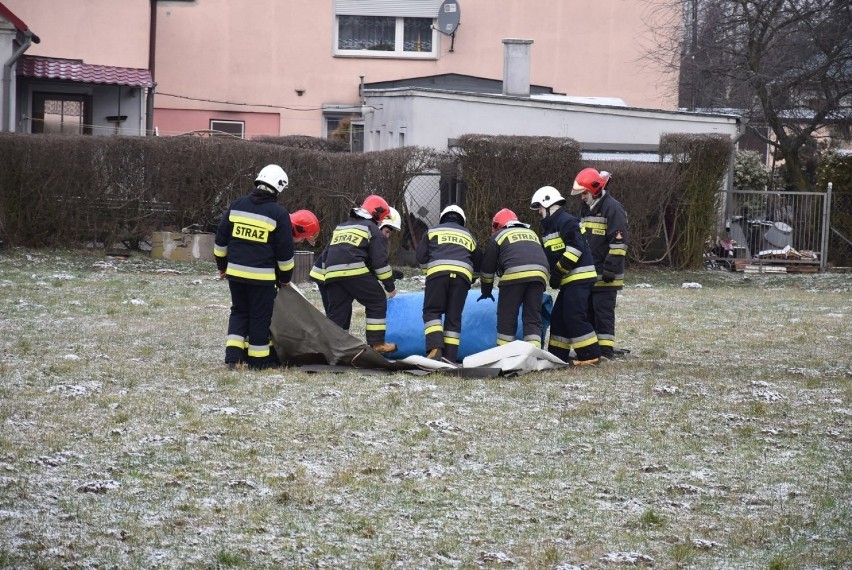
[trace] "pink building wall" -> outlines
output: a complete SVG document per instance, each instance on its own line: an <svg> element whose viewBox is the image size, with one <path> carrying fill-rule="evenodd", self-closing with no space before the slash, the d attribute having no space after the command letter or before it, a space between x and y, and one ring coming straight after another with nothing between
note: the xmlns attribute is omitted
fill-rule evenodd
<svg viewBox="0 0 852 570"><path fill-rule="evenodd" d="M245 125L245 138L252 138L263 135L277 135L279 128L280 115L276 113L251 113L231 111L191 110L182 109L158 108L155 113L157 122L169 125L170 132L166 133L160 132L160 135L166 136L210 129L210 119L226 121L243 121Z"/></svg>
<svg viewBox="0 0 852 570"><path fill-rule="evenodd" d="M359 75L367 82L449 73L456 73L502 79L504 38L532 39L531 81L571 95L618 97L637 107L676 109L677 87L659 68L641 61L644 20L649 4L632 0L535 0L467 0L460 3L462 14L452 54L448 37L440 36L440 56L434 60L382 59L333 56L334 17L332 0L204 0L194 4L161 6L158 16L157 107L206 108L212 103L171 98L168 94L183 94L198 98L277 106L281 116L281 134L322 135L322 104L357 104ZM173 130L157 117L156 121L164 130ZM264 108L248 106L248 111Z"/></svg>
<svg viewBox="0 0 852 570"><path fill-rule="evenodd" d="M25 22L42 41L28 48L27 55L72 59L80 59L89 64L148 69L149 53L149 41L150 5L148 0L3 0L4 5Z"/></svg>
<svg viewBox="0 0 852 570"><path fill-rule="evenodd" d="M676 109L676 78L665 74L661 68L641 60L649 3L630 0L462 0L461 21L451 53L449 37L439 35L440 48L437 59L423 60L334 56L334 0L199 0L195 2L158 2L157 7L155 126L163 136L209 127L209 118L220 118L224 110L253 118L246 124L247 136L300 134L321 136L323 128L322 105L357 105L360 75L368 82L451 73L503 79L503 38L533 39L530 81L573 96L619 97L634 107ZM148 67L150 5L148 0L3 0L43 39L29 54L84 59L86 63L135 67ZM672 8L671 17L676 21L681 15ZM181 110L196 111L181 118ZM270 120L269 113L279 116L277 121Z"/></svg>

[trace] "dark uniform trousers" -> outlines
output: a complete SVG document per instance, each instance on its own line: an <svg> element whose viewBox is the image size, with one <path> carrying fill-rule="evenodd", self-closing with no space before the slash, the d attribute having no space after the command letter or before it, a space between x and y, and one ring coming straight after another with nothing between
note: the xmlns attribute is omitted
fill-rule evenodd
<svg viewBox="0 0 852 570"><path fill-rule="evenodd" d="M570 283L561 287L554 305L548 350L563 361L571 362L569 355L571 347L575 351L578 360L588 360L599 358L601 354L594 327L587 319L589 300L594 283L590 282Z"/></svg>
<svg viewBox="0 0 852 570"><path fill-rule="evenodd" d="M385 342L387 303L386 294L380 283L372 273L364 275L331 281L325 284L327 304L327 317L344 330L349 331L351 321L353 300L357 301L364 306L367 328L365 337L368 344L373 345ZM371 322L382 323L371 326Z"/></svg>
<svg viewBox="0 0 852 570"><path fill-rule="evenodd" d="M425 327L426 347L427 352L437 348L442 348L443 356L454 363L457 359L461 333L462 315L470 284L465 277L454 273L436 275L427 279L427 285L425 289L423 309L423 319ZM443 313L444 317L443 327L441 323L441 317Z"/></svg>
<svg viewBox="0 0 852 570"><path fill-rule="evenodd" d="M612 357L614 353L615 335L615 312L618 290L599 287L594 287L590 296L588 319L597 333L602 356Z"/></svg>
<svg viewBox="0 0 852 570"><path fill-rule="evenodd" d="M244 362L251 367L263 367L277 362L277 356L270 347L270 328L275 298L277 294L277 288L271 284L257 285L231 279L228 281L232 300L232 305L228 325L228 338L226 346L226 362Z"/></svg>
<svg viewBox="0 0 852 570"><path fill-rule="evenodd" d="M517 328L517 317L519 309L523 304L522 322L523 326L523 340L530 342L540 349L542 341L542 299L545 289L545 284L540 281L530 281L519 283L500 283L497 307L497 322L498 344L502 344L500 340L514 339Z"/></svg>

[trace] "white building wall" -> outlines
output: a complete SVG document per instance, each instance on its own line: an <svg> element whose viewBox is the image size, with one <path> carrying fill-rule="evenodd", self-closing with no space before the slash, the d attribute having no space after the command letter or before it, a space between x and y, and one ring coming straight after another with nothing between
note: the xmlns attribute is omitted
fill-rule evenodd
<svg viewBox="0 0 852 570"><path fill-rule="evenodd" d="M429 147L441 150L448 149L448 140L467 134L565 137L575 139L585 147L617 149L631 144L650 148L658 146L661 135L668 133L709 133L736 136L738 123L735 117L617 107L560 103L494 95L481 95L402 89L381 91L366 91L366 102L371 111L365 115L365 131L379 135L364 137L368 141L382 140L388 131L398 132L404 127L406 145ZM380 150L368 144L366 150Z"/></svg>
<svg viewBox="0 0 852 570"><path fill-rule="evenodd" d="M0 16L0 130L2 130L3 118L8 112L11 117L15 117L15 80L14 65L11 70L8 85L2 81L3 68L5 67L5 63L11 58L14 52L14 41L17 31L14 26L9 23ZM14 124L10 122L10 130L14 131ZM9 99L7 102L6 95L7 91L10 95Z"/></svg>

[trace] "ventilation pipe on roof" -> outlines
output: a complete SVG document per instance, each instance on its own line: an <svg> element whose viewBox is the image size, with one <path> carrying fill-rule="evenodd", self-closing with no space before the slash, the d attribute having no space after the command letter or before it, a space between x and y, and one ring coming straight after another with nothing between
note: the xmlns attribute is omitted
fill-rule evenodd
<svg viewBox="0 0 852 570"><path fill-rule="evenodd" d="M532 40L514 39L503 39L504 49L503 94L506 95L526 97L530 97L530 57Z"/></svg>
<svg viewBox="0 0 852 570"><path fill-rule="evenodd" d="M17 61L30 46L33 43L39 43L40 39L29 30L24 30L22 33L24 38L21 45L4 64L2 77L3 101L5 108L3 111L3 117L2 132L7 132L12 131L10 127L12 114L15 107L11 86L12 68Z"/></svg>

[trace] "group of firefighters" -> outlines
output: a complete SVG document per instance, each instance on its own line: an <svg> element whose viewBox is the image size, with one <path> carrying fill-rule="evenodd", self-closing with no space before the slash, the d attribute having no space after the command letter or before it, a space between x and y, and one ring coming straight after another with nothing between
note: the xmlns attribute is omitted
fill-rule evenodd
<svg viewBox="0 0 852 570"><path fill-rule="evenodd" d="M571 193L583 200L579 219L564 210L565 198L552 185L537 189L529 205L542 218L540 236L508 209L501 209L492 219L492 235L483 249L478 246L462 208L451 204L441 212L438 225L426 230L416 249L416 259L426 274L423 308L426 356L456 365L461 337L462 313L471 286L479 277L482 291L477 301L493 301L495 281L501 292L497 300L497 345L515 340L519 310L522 314L523 340L542 348L542 298L548 284L559 291L552 309L547 350L562 360L574 366L595 365L622 352L615 349L615 312L617 293L623 286L628 237L625 208L605 190L611 174L588 167L576 176ZM294 243L313 242L320 230L316 215L304 209L290 214L276 203L279 195L288 185L288 176L280 166L268 165L257 175L254 192L233 202L217 227L214 251L220 278L228 278L232 302L228 326L225 361L229 367L265 368L279 364L271 345L270 328L276 288L289 286L294 266ZM388 242L389 232L401 230L401 215L380 196L370 195L337 227L310 272L311 279L318 284L327 317L344 330L349 330L354 300L365 307L366 341L378 353L392 355L398 346L386 341L387 300L396 294L395 280L402 275L390 267Z"/></svg>

